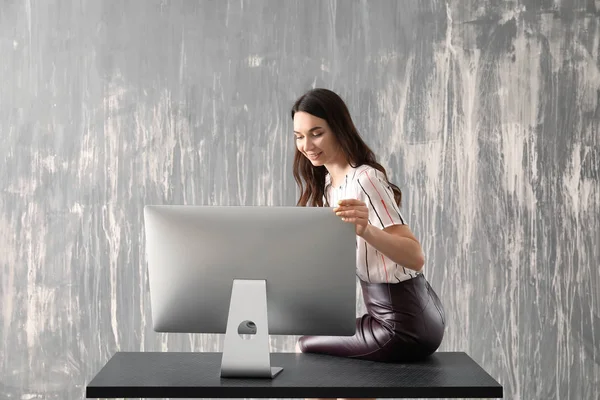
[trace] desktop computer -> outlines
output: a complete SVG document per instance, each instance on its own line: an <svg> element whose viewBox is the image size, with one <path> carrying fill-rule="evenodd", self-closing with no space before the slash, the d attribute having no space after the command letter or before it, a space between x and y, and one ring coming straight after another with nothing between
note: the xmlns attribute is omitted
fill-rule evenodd
<svg viewBox="0 0 600 400"><path fill-rule="evenodd" d="M221 365L221 378L273 378L281 372L281 368L271 367L268 335L317 335L350 336L355 333L356 303L356 237L353 225L342 221L327 207L280 207L148 205L144 208L146 244L153 329L158 332L201 333L225 334Z"/></svg>

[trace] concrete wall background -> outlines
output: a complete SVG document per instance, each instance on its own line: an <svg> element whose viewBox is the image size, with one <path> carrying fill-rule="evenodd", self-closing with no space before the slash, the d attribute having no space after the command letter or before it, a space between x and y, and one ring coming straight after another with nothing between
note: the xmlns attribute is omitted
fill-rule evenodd
<svg viewBox="0 0 600 400"><path fill-rule="evenodd" d="M506 399L596 399L600 397L599 149L600 145L600 2L596 1L301 1L0 1L0 399L81 399L87 383L115 351L221 351L222 336L159 334L152 332L144 250L142 209L144 204L295 205L297 194L291 171L294 144L288 111L295 97L313 86L332 88L346 100L357 125L404 194L404 214L423 245L427 257L426 274L447 307L449 326L441 350L466 351L505 386ZM273 337L273 351L293 351L296 337Z"/></svg>

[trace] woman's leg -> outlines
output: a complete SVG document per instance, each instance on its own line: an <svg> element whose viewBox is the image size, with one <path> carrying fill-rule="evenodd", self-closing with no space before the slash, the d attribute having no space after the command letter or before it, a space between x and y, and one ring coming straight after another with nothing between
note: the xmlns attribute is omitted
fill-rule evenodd
<svg viewBox="0 0 600 400"><path fill-rule="evenodd" d="M393 338L393 334L388 327L383 326L380 322L369 314L366 314L356 319L356 333L352 336L302 336L298 342L298 347L302 353L316 353L325 354L333 356L354 358L375 361L384 361L386 345L390 344Z"/></svg>
<svg viewBox="0 0 600 400"><path fill-rule="evenodd" d="M363 293L368 313L356 319L356 333L352 336L302 336L298 342L299 351L306 353L316 353L382 362L398 362L418 360L428 356L438 348L444 335L445 325L444 311L441 302L423 275L408 281L396 284L368 284L363 282Z"/></svg>
<svg viewBox="0 0 600 400"><path fill-rule="evenodd" d="M402 286L402 290L392 290L391 295L392 299L391 303L395 305L386 322L393 324L394 342L388 358L390 362L416 361L427 357L436 351L442 342L445 330L445 316L444 309L440 300L428 281L422 275L408 281Z"/></svg>

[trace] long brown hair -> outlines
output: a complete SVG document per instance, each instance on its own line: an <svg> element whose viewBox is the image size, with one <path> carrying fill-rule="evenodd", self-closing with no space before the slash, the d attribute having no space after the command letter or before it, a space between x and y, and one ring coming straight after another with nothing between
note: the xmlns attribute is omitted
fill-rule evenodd
<svg viewBox="0 0 600 400"><path fill-rule="evenodd" d="M346 104L337 94L330 90L322 88L317 88L308 91L296 100L291 110L292 121L295 113L302 111L327 121L349 164L354 168L366 164L382 172L393 192L396 203L400 208L401 202L401 191L397 186L389 182L385 169L376 161L376 157L372 150L368 147L361 137L353 122ZM325 181L327 171L324 166L315 167L301 152L296 149L293 166L293 176L300 189L301 195L297 203L298 206L323 206L323 200Z"/></svg>

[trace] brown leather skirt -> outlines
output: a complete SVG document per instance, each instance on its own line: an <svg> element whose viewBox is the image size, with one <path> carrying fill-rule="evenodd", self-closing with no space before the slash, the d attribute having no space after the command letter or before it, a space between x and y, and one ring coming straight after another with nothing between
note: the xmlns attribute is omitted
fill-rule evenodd
<svg viewBox="0 0 600 400"><path fill-rule="evenodd" d="M304 353L319 353L335 356L355 358L383 362L393 362L412 361L424 358L437 350L443 338L445 327L445 312L439 298L423 275L396 284L376 283L368 283L361 280L362 291L367 311L365 315L356 319L356 332L354 336L304 336L299 339L299 348Z"/></svg>

